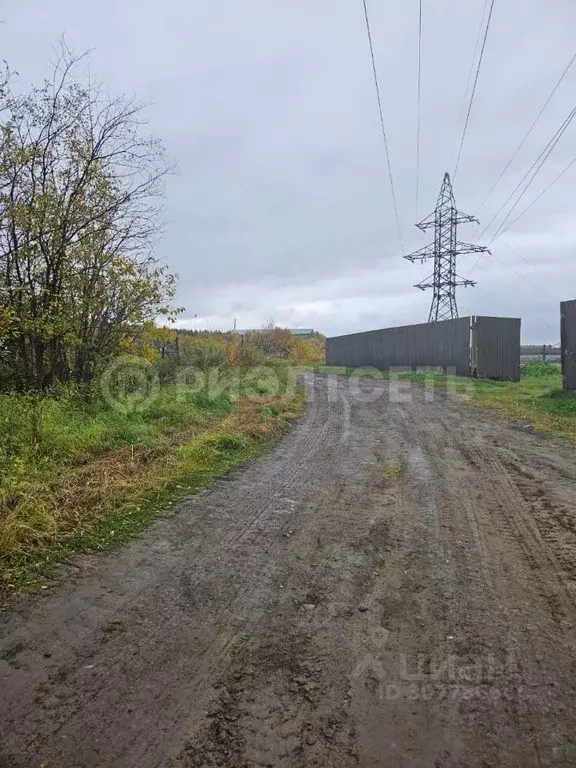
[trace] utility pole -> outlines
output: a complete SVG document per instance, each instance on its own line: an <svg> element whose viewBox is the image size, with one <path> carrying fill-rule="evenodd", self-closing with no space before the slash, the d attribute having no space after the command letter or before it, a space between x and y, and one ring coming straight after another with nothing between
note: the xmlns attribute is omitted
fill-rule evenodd
<svg viewBox="0 0 576 768"><path fill-rule="evenodd" d="M433 298L428 321L429 323L457 318L456 286L475 286L475 281L458 278L456 271L456 257L461 254L490 252L486 247L463 243L457 240L457 224L463 223L479 222L472 216L457 211L449 174L445 173L436 208L432 214L416 225L422 231L434 227L434 243L404 257L412 262L434 260L434 270L432 275L415 286L422 290L433 288Z"/></svg>

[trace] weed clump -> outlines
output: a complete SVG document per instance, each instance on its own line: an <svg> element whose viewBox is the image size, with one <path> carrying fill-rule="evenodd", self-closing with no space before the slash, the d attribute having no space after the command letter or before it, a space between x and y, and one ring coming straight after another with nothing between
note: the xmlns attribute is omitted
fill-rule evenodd
<svg viewBox="0 0 576 768"><path fill-rule="evenodd" d="M106 547L132 536L153 520L159 510L209 484L217 477L255 455L294 418L300 414L303 406L302 390L274 384L275 377L256 370L242 373L225 370L217 387L210 387L208 376L201 388L161 384L154 400L144 408L129 408L130 392L117 408L94 395L88 402L82 394L69 389L50 396L0 394L0 517L0 593L36 584L51 566L78 549Z"/></svg>
<svg viewBox="0 0 576 768"><path fill-rule="evenodd" d="M559 372L559 367L552 363L542 360L540 361L535 361L524 363L521 367L521 373L522 377L529 377L531 378L536 377L540 378L554 376L558 376Z"/></svg>

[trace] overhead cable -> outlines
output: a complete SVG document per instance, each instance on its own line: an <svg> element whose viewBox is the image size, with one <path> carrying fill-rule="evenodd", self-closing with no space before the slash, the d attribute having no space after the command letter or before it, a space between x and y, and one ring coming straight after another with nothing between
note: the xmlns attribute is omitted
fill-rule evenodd
<svg viewBox="0 0 576 768"><path fill-rule="evenodd" d="M367 0L363 0L364 11L373 72L379 111L381 127L385 150L387 166L398 233L401 249L404 254L404 247L398 209L388 143L385 125L383 107L376 65L371 29L367 4Z"/></svg>
<svg viewBox="0 0 576 768"><path fill-rule="evenodd" d="M470 99L463 131L458 154L455 168L453 178L455 180L458 170L468 126L472 107L475 95L480 72L483 60L486 44L490 27L495 1L496 0L491 0L490 9L486 25L481 49Z"/></svg>
<svg viewBox="0 0 576 768"><path fill-rule="evenodd" d="M576 107L574 107L562 123L553 136L547 143L534 162L518 183L512 192L491 219L489 223L485 226L478 239L480 239L492 225L524 183L528 179L527 183L511 209L506 215L503 221L499 226L501 228L529 188L547 160L550 155L576 115ZM491 242L496 238L497 232L492 238ZM533 173L530 179L527 178Z"/></svg>
<svg viewBox="0 0 576 768"><path fill-rule="evenodd" d="M490 197L517 156L531 134L561 84L569 71L576 60L576 53L574 53L551 92L542 106L533 122L510 158L502 171L483 200L478 209L476 215L482 208Z"/></svg>
<svg viewBox="0 0 576 768"><path fill-rule="evenodd" d="M421 54L422 32L422 0L419 0L419 17L418 40L418 64L417 87L417 134L416 157L416 219L419 219L419 189L420 167L420 145L421 123L421 63L422 59Z"/></svg>

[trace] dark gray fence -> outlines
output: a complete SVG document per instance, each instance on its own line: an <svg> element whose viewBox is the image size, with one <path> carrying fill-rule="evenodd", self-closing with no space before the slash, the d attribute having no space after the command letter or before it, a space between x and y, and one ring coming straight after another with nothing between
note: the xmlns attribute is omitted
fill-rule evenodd
<svg viewBox="0 0 576 768"><path fill-rule="evenodd" d="M521 323L520 319L512 318L486 317L479 316L473 318L471 342L472 346L472 373L481 378L520 380L520 331Z"/></svg>
<svg viewBox="0 0 576 768"><path fill-rule="evenodd" d="M492 318L467 317L454 320L377 330L326 339L326 361L328 365L352 367L372 366L382 370L397 367L433 367L452 368L456 373L466 375L476 372L478 376L494 378L515 379L520 378L520 320L508 318Z"/></svg>
<svg viewBox="0 0 576 768"><path fill-rule="evenodd" d="M371 366L381 369L406 366L442 366L455 368L458 373L468 373L470 368L470 317L430 324L422 324L370 331L326 339L326 360L328 365L356 367Z"/></svg>
<svg viewBox="0 0 576 768"><path fill-rule="evenodd" d="M564 389L576 389L576 300L561 302L561 362Z"/></svg>

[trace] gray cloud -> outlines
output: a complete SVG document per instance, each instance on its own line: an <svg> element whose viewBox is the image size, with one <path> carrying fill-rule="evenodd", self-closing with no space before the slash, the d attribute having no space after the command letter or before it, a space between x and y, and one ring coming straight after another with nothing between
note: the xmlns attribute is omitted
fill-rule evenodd
<svg viewBox="0 0 576 768"><path fill-rule="evenodd" d="M3 11L2 53L19 72L22 85L42 79L54 43L63 32L76 50L93 49L90 68L113 91L129 92L152 104L148 112L151 129L163 138L171 155L178 160L178 174L169 180L166 199L167 228L158 249L181 278L179 302L205 327L230 327L235 315L240 326L261 325L271 318L289 325L313 326L330 333L426 320L430 297L412 288L425 272L402 259L395 226L367 48L360 0L291 0L290 4L261 0L168 0L161 5L151 0L101 0L97 7L67 0L30 0ZM497 4L455 190L460 209L474 214L573 53L576 10L573 0L511 0ZM484 257L472 273L480 286L458 292L461 312L522 316L526 342L557 341L559 300L572 297L575 280L573 194L576 166L493 247L494 257ZM462 103L483 1L439 0L424 6L421 202L420 217L432 211L444 170L453 168ZM426 238L415 229L416 55L417 3L371 3L373 28L401 220L407 251L424 245ZM487 223L573 106L576 65L497 191L478 216ZM520 212L572 158L576 127L567 133L519 209ZM481 229L465 227L460 239L475 241ZM477 259L468 255L458 269L465 276Z"/></svg>

